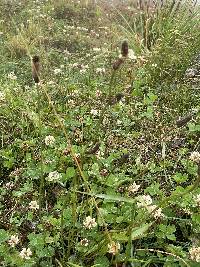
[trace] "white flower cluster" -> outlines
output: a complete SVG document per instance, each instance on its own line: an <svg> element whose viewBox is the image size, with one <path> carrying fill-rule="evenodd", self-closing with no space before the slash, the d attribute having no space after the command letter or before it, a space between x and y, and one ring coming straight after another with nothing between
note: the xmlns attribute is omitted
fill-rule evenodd
<svg viewBox="0 0 200 267"><path fill-rule="evenodd" d="M144 196L140 196L137 198L138 200L137 204L138 208L144 208L142 207L146 208L149 213L153 215L152 216L156 219L165 217L164 216L164 213L163 215L162 210L160 207L159 209L157 205L152 205L152 199L150 195L142 195Z"/></svg>
<svg viewBox="0 0 200 267"><path fill-rule="evenodd" d="M87 247L89 243L88 239L85 238L80 241L80 245L83 246Z"/></svg>
<svg viewBox="0 0 200 267"><path fill-rule="evenodd" d="M4 93L0 91L0 102L6 101L5 100L5 94Z"/></svg>
<svg viewBox="0 0 200 267"><path fill-rule="evenodd" d="M29 208L33 210L35 210L39 209L39 205L38 205L37 201L31 201L29 204Z"/></svg>
<svg viewBox="0 0 200 267"><path fill-rule="evenodd" d="M30 257L32 254L31 250L30 249L30 248L27 249L25 248L24 247L20 253L21 258L26 259L30 259Z"/></svg>
<svg viewBox="0 0 200 267"><path fill-rule="evenodd" d="M200 247L193 247L189 250L190 256L190 257L193 261L200 262Z"/></svg>
<svg viewBox="0 0 200 267"><path fill-rule="evenodd" d="M87 69L88 71L89 66L87 65L82 65L84 64L81 65L80 74L82 74L86 73Z"/></svg>
<svg viewBox="0 0 200 267"><path fill-rule="evenodd" d="M88 229L89 229L93 228L97 226L97 224L94 217L93 219L91 216L87 216L89 217L86 217L83 223L84 227Z"/></svg>
<svg viewBox="0 0 200 267"><path fill-rule="evenodd" d="M151 206L147 206L147 209L149 213L153 213L153 217L156 219L163 218L164 216L163 212L162 214L162 210L160 207L159 209L157 205L149 205Z"/></svg>
<svg viewBox="0 0 200 267"><path fill-rule="evenodd" d="M130 193L134 193L138 191L140 187L140 185L138 185L134 182L133 184L128 187L128 192Z"/></svg>
<svg viewBox="0 0 200 267"><path fill-rule="evenodd" d="M58 180L59 180L60 176L60 174L56 171L52 171L54 172L50 172L47 178L45 179L50 182L54 182Z"/></svg>
<svg viewBox="0 0 200 267"><path fill-rule="evenodd" d="M131 49L129 49L128 54L128 58L132 60L136 60L137 58L133 50Z"/></svg>
<svg viewBox="0 0 200 267"><path fill-rule="evenodd" d="M98 114L98 110L92 109L90 112L90 114L94 115L92 116L97 116Z"/></svg>
<svg viewBox="0 0 200 267"><path fill-rule="evenodd" d="M194 195L193 200L194 200L196 205L200 207L200 194L199 194L195 196Z"/></svg>
<svg viewBox="0 0 200 267"><path fill-rule="evenodd" d="M120 244L118 242L114 242L114 241L110 244L108 244L108 252L114 255L116 255L120 249Z"/></svg>
<svg viewBox="0 0 200 267"><path fill-rule="evenodd" d="M152 204L152 199L150 195L143 195L141 196L140 196L137 198L138 200L137 204L138 208L144 207L148 206Z"/></svg>
<svg viewBox="0 0 200 267"><path fill-rule="evenodd" d="M93 48L93 51L96 52L100 52L101 50L101 48L98 48L97 47Z"/></svg>
<svg viewBox="0 0 200 267"><path fill-rule="evenodd" d="M101 75L105 74L106 71L105 68L97 68L96 70L96 74L100 74Z"/></svg>
<svg viewBox="0 0 200 267"><path fill-rule="evenodd" d="M193 162L199 163L200 161L200 153L196 151L192 152L190 156L190 160L195 161Z"/></svg>
<svg viewBox="0 0 200 267"><path fill-rule="evenodd" d="M54 144L55 140L56 139L52 136L49 135L45 137L45 144L48 146L50 146Z"/></svg>
<svg viewBox="0 0 200 267"><path fill-rule="evenodd" d="M19 242L19 237L16 235L12 235L8 241L8 243L11 247L15 247Z"/></svg>
<svg viewBox="0 0 200 267"><path fill-rule="evenodd" d="M128 49L128 53L127 58L131 60L136 60L137 58L137 57L132 49ZM122 58L123 57L120 52L119 58Z"/></svg>
<svg viewBox="0 0 200 267"><path fill-rule="evenodd" d="M62 71L62 70L58 68L54 69L54 74L57 75L63 72Z"/></svg>
<svg viewBox="0 0 200 267"><path fill-rule="evenodd" d="M12 80L16 80L17 78L17 77L14 72L12 72L8 74L8 78Z"/></svg>

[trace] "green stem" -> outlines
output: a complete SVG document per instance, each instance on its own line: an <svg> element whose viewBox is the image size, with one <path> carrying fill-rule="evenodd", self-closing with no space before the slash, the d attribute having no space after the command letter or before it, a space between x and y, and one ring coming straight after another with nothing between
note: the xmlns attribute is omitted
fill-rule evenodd
<svg viewBox="0 0 200 267"><path fill-rule="evenodd" d="M41 212L43 204L44 198L44 175L43 164L43 160L42 145L40 149L41 164L40 168L41 168L40 180L39 193L39 216L41 220ZM39 131L39 138L41 142L42 131L41 130L41 114L40 109L41 111L41 106L40 95L39 86L37 86L38 98L38 115L39 121L38 125Z"/></svg>

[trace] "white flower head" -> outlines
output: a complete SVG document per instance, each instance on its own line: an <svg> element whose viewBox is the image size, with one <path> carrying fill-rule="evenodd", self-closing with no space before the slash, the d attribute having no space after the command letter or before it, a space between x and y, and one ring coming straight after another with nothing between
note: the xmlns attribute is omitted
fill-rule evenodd
<svg viewBox="0 0 200 267"><path fill-rule="evenodd" d="M134 182L133 184L128 187L128 192L130 193L134 193L138 191L140 187L140 185L138 185Z"/></svg>
<svg viewBox="0 0 200 267"><path fill-rule="evenodd" d="M152 213L152 216L156 219L165 217L164 216L163 212L162 214L162 209L157 207L156 205L149 205L151 206L147 206L147 209L149 213Z"/></svg>
<svg viewBox="0 0 200 267"><path fill-rule="evenodd" d="M8 243L11 247L15 247L19 242L19 239L17 235L12 235L8 241Z"/></svg>
<svg viewBox="0 0 200 267"><path fill-rule="evenodd" d="M4 93L0 91L0 102L6 101L5 100L5 94Z"/></svg>
<svg viewBox="0 0 200 267"><path fill-rule="evenodd" d="M117 125L121 125L122 123L122 121L118 119L116 122Z"/></svg>
<svg viewBox="0 0 200 267"><path fill-rule="evenodd" d="M196 205L199 206L200 206L200 194L199 194L195 196L194 195L193 200L194 200Z"/></svg>
<svg viewBox="0 0 200 267"><path fill-rule="evenodd" d="M101 48L98 48L97 47L93 48L93 51L96 52L100 52L101 50Z"/></svg>
<svg viewBox="0 0 200 267"><path fill-rule="evenodd" d="M8 78L12 80L16 80L17 78L17 77L14 72L12 72L8 74Z"/></svg>
<svg viewBox="0 0 200 267"><path fill-rule="evenodd" d="M45 144L48 146L50 146L54 144L55 140L55 138L53 136L49 135L45 137Z"/></svg>
<svg viewBox="0 0 200 267"><path fill-rule="evenodd" d="M195 161L193 162L199 163L200 161L200 153L196 151L192 152L190 156L190 160Z"/></svg>
<svg viewBox="0 0 200 267"><path fill-rule="evenodd" d="M68 102L68 103L71 107L75 106L75 101L73 99L69 99Z"/></svg>
<svg viewBox="0 0 200 267"><path fill-rule="evenodd" d="M82 74L86 73L89 67L88 65L83 65L83 64L79 67L81 67L80 72L80 74Z"/></svg>
<svg viewBox="0 0 200 267"><path fill-rule="evenodd" d="M8 189L12 189L14 187L14 183L12 182L8 182L5 184L5 188Z"/></svg>
<svg viewBox="0 0 200 267"><path fill-rule="evenodd" d="M128 54L128 58L132 60L136 60L137 58L133 50L131 49L129 49Z"/></svg>
<svg viewBox="0 0 200 267"><path fill-rule="evenodd" d="M102 93L100 90L97 90L96 93L96 97L100 97Z"/></svg>
<svg viewBox="0 0 200 267"><path fill-rule="evenodd" d="M89 229L93 228L97 226L97 224L94 217L93 219L91 216L87 216L89 217L86 217L83 223L84 227L88 229Z"/></svg>
<svg viewBox="0 0 200 267"><path fill-rule="evenodd" d="M38 205L37 201L31 201L29 204L29 208L33 210L35 210L39 209L39 205Z"/></svg>
<svg viewBox="0 0 200 267"><path fill-rule="evenodd" d="M32 253L30 249L30 248L25 249L27 248L23 248L21 252L20 253L20 257L24 259L30 259L30 257L32 254Z"/></svg>
<svg viewBox="0 0 200 267"><path fill-rule="evenodd" d="M61 73L63 71L61 69L57 68L55 69L54 70L54 74L56 75Z"/></svg>
<svg viewBox="0 0 200 267"><path fill-rule="evenodd" d="M74 63L70 66L74 68L79 66L79 63Z"/></svg>
<svg viewBox="0 0 200 267"><path fill-rule="evenodd" d="M55 85L55 82L51 80L52 81L48 81L47 84L50 85Z"/></svg>
<svg viewBox="0 0 200 267"><path fill-rule="evenodd" d="M137 205L140 209L140 207L144 207L148 206L152 204L152 199L150 195L144 195L140 196L136 199L138 199Z"/></svg>
<svg viewBox="0 0 200 267"><path fill-rule="evenodd" d="M85 238L80 241L80 245L83 246L87 247L89 243L88 239Z"/></svg>
<svg viewBox="0 0 200 267"><path fill-rule="evenodd" d="M108 252L114 255L116 255L120 249L120 244L118 242L114 242L114 241L110 244L108 244Z"/></svg>
<svg viewBox="0 0 200 267"><path fill-rule="evenodd" d="M189 251L190 257L193 261L200 262L200 247L192 247Z"/></svg>
<svg viewBox="0 0 200 267"><path fill-rule="evenodd" d="M72 54L68 51L67 47L63 52L64 54L70 56Z"/></svg>
<svg viewBox="0 0 200 267"><path fill-rule="evenodd" d="M91 114L95 116L99 115L98 114L98 110L93 109L90 111L90 115Z"/></svg>
<svg viewBox="0 0 200 267"><path fill-rule="evenodd" d="M80 74L82 74L86 73L87 69L81 69L80 72Z"/></svg>
<svg viewBox="0 0 200 267"><path fill-rule="evenodd" d="M105 68L97 68L96 70L96 74L100 74L101 75L105 74L106 71Z"/></svg>
<svg viewBox="0 0 200 267"><path fill-rule="evenodd" d="M52 171L54 172L50 172L47 178L46 179L46 180L51 182L59 180L60 176L60 174L56 171Z"/></svg>

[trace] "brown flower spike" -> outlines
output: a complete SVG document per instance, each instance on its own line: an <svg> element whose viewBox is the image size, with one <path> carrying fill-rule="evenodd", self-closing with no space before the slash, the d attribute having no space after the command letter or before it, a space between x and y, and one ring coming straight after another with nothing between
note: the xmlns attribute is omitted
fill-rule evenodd
<svg viewBox="0 0 200 267"><path fill-rule="evenodd" d="M124 61L124 57L125 59L128 55L129 50L128 45L128 43L125 39L122 43L121 48L121 56L123 57L118 58L113 64L113 69L115 70L119 69L119 68Z"/></svg>
<svg viewBox="0 0 200 267"><path fill-rule="evenodd" d="M128 44L128 43L125 39L122 43L121 50L121 54L123 57L127 57L128 55L128 49L129 51Z"/></svg>
<svg viewBox="0 0 200 267"><path fill-rule="evenodd" d="M192 121L192 116L193 118L192 114L188 114L187 116L179 118L176 122L177 127L181 127L186 125L191 119Z"/></svg>
<svg viewBox="0 0 200 267"><path fill-rule="evenodd" d="M39 77L40 65L40 60L38 56L33 56L32 61L32 76L35 82L35 83L39 83L40 81Z"/></svg>

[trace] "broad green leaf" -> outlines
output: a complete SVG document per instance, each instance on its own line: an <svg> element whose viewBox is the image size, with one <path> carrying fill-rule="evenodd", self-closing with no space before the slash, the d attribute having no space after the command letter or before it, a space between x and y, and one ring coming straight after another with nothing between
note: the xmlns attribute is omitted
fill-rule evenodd
<svg viewBox="0 0 200 267"><path fill-rule="evenodd" d="M98 256L94 262L95 265L92 267L109 267L110 265L110 263L107 257L105 256L100 256L99 258Z"/></svg>
<svg viewBox="0 0 200 267"><path fill-rule="evenodd" d="M146 235L149 228L151 227L152 223L146 224L146 223L144 224L140 227L135 228L132 230L131 237L132 240L140 239Z"/></svg>
<svg viewBox="0 0 200 267"><path fill-rule="evenodd" d="M115 201L125 202L134 204L135 202L135 200L131 198L127 198L118 196L110 195L101 194L97 194L95 195L94 193L94 196L98 198L101 198L106 200Z"/></svg>
<svg viewBox="0 0 200 267"><path fill-rule="evenodd" d="M3 229L0 229L0 243L4 242L5 241L9 238L9 234Z"/></svg>
<svg viewBox="0 0 200 267"><path fill-rule="evenodd" d="M68 181L66 180L70 179L74 177L76 172L74 168L75 167L68 167L64 176L65 180Z"/></svg>

